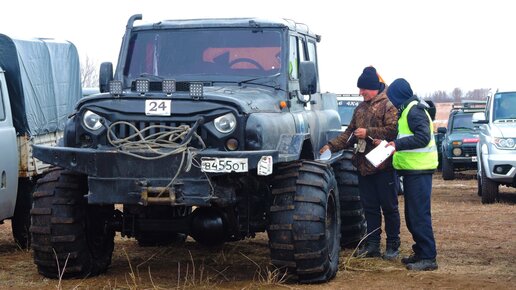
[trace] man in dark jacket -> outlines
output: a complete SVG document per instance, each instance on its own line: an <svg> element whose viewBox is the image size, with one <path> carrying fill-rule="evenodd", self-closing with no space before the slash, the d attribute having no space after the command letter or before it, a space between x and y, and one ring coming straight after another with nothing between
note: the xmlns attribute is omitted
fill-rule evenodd
<svg viewBox="0 0 516 290"><path fill-rule="evenodd" d="M398 205L396 176L391 163L391 159L377 167L373 166L364 156L374 148L371 140L376 139L394 140L396 136L397 110L388 99L386 95L386 85L381 81L374 67L366 67L358 80L357 85L364 100L355 110L351 121L345 132L328 142L320 151L321 153L328 149L334 152L351 147L357 142L357 151L353 158L353 163L359 172L359 190L367 224L368 237L363 247L357 252L359 256L372 257L381 257L380 244L381 237L382 211L385 221L385 229L387 237L386 250L383 256L385 259L394 260L399 254L399 245L400 219Z"/></svg>
<svg viewBox="0 0 516 290"><path fill-rule="evenodd" d="M438 268L436 260L436 248L431 219L431 201L432 175L437 167L437 150L433 134L433 126L427 106L414 95L409 83L404 79L396 79L389 87L387 91L388 98L399 109L398 130L398 138L388 144L396 148L393 158L393 166L403 178L405 205L405 217L407 226L415 242L412 247L414 254L401 260L409 270L434 270Z"/></svg>

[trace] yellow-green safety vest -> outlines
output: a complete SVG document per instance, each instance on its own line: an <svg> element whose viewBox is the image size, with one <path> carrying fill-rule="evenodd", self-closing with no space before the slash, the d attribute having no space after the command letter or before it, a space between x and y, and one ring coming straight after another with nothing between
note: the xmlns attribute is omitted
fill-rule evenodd
<svg viewBox="0 0 516 290"><path fill-rule="evenodd" d="M425 112L429 120L431 140L425 147L421 148L407 150L395 151L393 158L393 168L400 170L431 170L436 169L438 165L437 150L433 132L433 123L426 109ZM405 138L414 135L409 127L407 117L410 110L413 106L418 104L418 101L412 101L402 113L398 121L398 134L397 139Z"/></svg>

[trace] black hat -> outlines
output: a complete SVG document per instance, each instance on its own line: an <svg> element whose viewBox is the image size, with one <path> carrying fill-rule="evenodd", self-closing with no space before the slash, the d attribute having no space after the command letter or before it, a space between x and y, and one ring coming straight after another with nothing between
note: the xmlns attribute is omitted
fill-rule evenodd
<svg viewBox="0 0 516 290"><path fill-rule="evenodd" d="M410 85L406 80L402 78L398 78L393 82L391 84L388 88L387 91L387 95L389 99L393 104L396 107L400 107L404 102L413 97L413 92Z"/></svg>
<svg viewBox="0 0 516 290"><path fill-rule="evenodd" d="M357 87L361 89L376 90L380 90L381 86L381 83L375 68L371 66L364 68L363 72L358 79L357 83Z"/></svg>

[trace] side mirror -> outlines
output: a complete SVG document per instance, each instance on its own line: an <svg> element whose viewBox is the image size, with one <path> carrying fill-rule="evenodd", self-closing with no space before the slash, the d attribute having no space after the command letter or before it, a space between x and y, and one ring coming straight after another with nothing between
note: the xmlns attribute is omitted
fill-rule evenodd
<svg viewBox="0 0 516 290"><path fill-rule="evenodd" d="M313 94L317 92L317 77L315 63L311 61L301 61L299 69L299 79L301 94L306 95Z"/></svg>
<svg viewBox="0 0 516 290"><path fill-rule="evenodd" d="M442 134L446 134L447 132L447 128L445 127L438 127L437 130L438 133Z"/></svg>
<svg viewBox="0 0 516 290"><path fill-rule="evenodd" d="M489 122L486 119L484 112L477 112L472 115L472 122L475 124L486 124Z"/></svg>
<svg viewBox="0 0 516 290"><path fill-rule="evenodd" d="M99 78L99 89L101 93L108 92L109 90L109 81L113 80L113 66L111 62L103 62L100 67Z"/></svg>

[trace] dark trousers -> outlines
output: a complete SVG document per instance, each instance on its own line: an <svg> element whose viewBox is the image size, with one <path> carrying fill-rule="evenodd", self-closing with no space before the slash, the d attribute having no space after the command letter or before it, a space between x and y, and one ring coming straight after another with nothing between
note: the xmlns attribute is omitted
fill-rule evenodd
<svg viewBox="0 0 516 290"><path fill-rule="evenodd" d="M436 246L432 227L431 210L431 200L432 178L432 174L416 174L412 175L403 175L405 206L405 215L406 223L415 243L412 247L415 255L422 259L436 259Z"/></svg>
<svg viewBox="0 0 516 290"><path fill-rule="evenodd" d="M365 176L359 175L359 190L362 203L364 210L367 223L367 230L368 234L374 232L366 238L368 242L380 242L382 218L382 211L385 221L385 229L387 237L387 243L399 243L400 223L400 217L398 208L397 183L396 184L397 177L395 171L387 171Z"/></svg>

